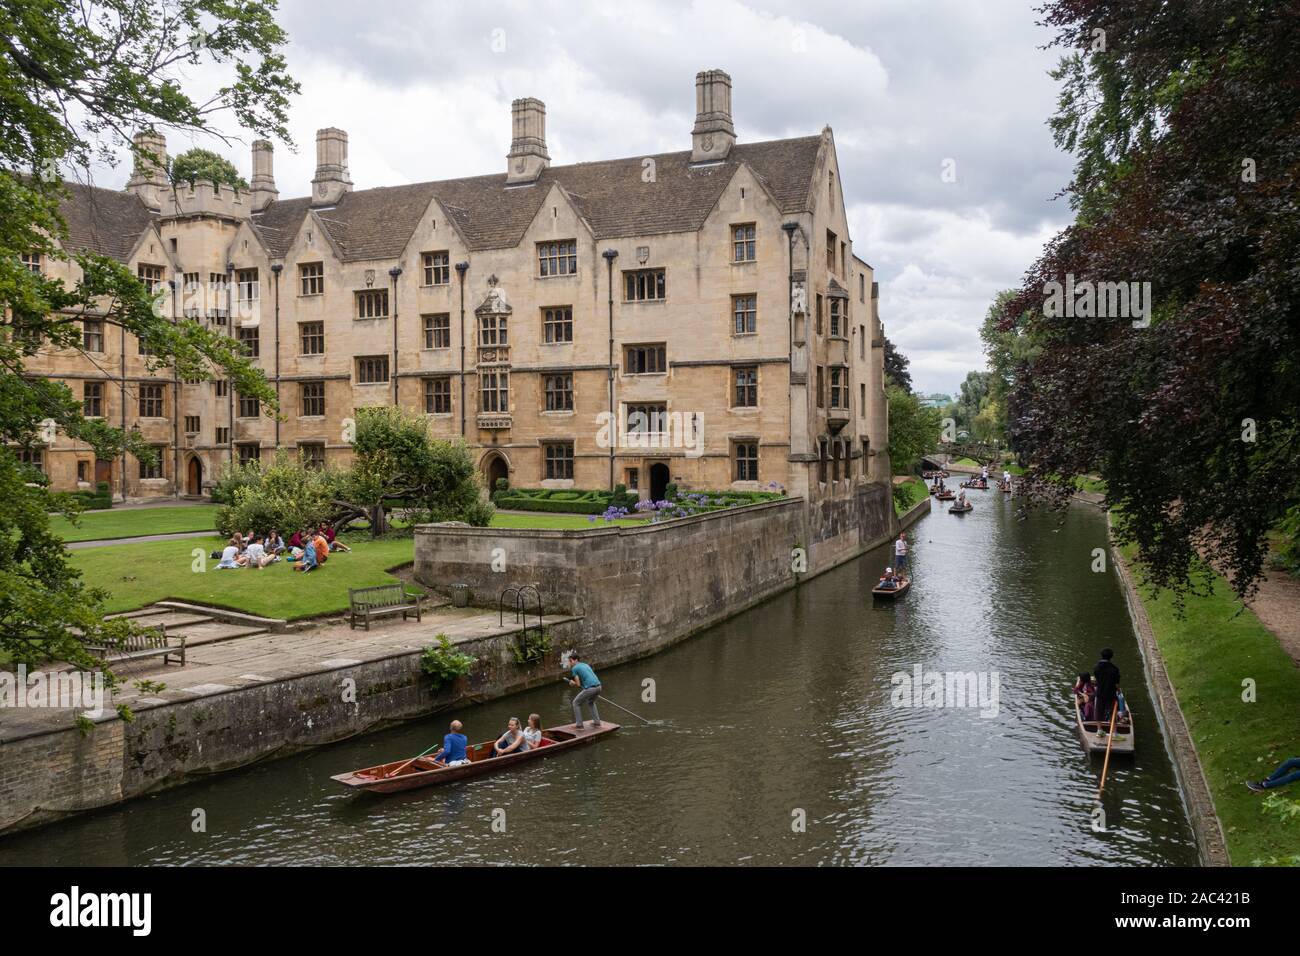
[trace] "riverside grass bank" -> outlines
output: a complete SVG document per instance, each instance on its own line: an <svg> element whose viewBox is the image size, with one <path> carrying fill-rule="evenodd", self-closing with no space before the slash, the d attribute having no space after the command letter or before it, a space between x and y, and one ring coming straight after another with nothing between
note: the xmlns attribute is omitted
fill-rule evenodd
<svg viewBox="0 0 1300 956"><path fill-rule="evenodd" d="M122 720L111 706L87 728L77 726L73 710L47 710L34 722L0 714L0 834L35 827L262 761L285 756L441 711L500 697L555 680L559 652L578 648L598 669L650 655L865 553L930 511L928 499L896 517L888 487L865 483L850 496L816 501L788 498L636 527L613 526L576 531L478 528L452 524L416 527L413 579L436 593L468 584L474 609L430 616L426 624L380 628L373 634L325 624L265 635L256 653L240 659L236 647L248 637L209 646L231 660L174 671L166 689L142 692L129 699L133 720ZM536 661L518 661L526 624L496 610L502 591L527 585L538 588L549 651ZM421 668L421 655L438 633L447 633L458 651L476 658L471 674L436 689Z"/></svg>

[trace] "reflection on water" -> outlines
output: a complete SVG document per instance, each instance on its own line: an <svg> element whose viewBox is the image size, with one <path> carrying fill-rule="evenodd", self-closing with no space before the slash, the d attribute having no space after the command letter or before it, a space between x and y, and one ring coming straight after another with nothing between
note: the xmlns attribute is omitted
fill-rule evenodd
<svg viewBox="0 0 1300 956"><path fill-rule="evenodd" d="M869 590L888 558L884 547L661 654L602 673L613 699L656 721L648 726L609 708L624 728L612 737L513 772L460 784L384 797L344 793L329 775L414 754L441 736L451 715L443 715L167 792L0 842L0 863L73 864L738 864L1196 864L1195 847L1142 676L1137 648L1115 576L1090 572L1091 550L1105 544L1105 520L1089 507L1016 519L1014 502L995 491L973 493L977 510L961 518L936 509L913 528L914 587L896 603L872 603ZM1068 687L1105 644L1114 647L1137 723L1138 753L1113 762L1105 799L1106 832L1091 827L1100 759L1086 756L1076 738ZM999 672L999 716L984 720L976 709L893 707L891 675L919 664L929 671ZM472 740L493 737L510 717L536 711L553 724L569 721L568 691L556 684L459 712ZM640 701L641 681L656 681L657 702ZM206 812L207 833L192 833L193 810ZM505 833L492 829L496 810L504 810Z"/></svg>

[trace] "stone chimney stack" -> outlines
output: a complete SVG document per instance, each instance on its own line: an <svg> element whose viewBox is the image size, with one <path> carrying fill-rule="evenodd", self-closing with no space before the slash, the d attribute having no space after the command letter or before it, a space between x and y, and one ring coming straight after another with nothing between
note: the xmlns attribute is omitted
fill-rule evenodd
<svg viewBox="0 0 1300 956"><path fill-rule="evenodd" d="M275 185L273 167L273 145L268 140L260 139L252 143L251 210L256 211L263 209L278 197L278 191Z"/></svg>
<svg viewBox="0 0 1300 956"><path fill-rule="evenodd" d="M133 136L134 165L132 174L127 184L127 190L136 193L151 209L161 209L169 190L168 161L165 136L153 130L142 130Z"/></svg>
<svg viewBox="0 0 1300 956"><path fill-rule="evenodd" d="M692 163L725 160L736 140L732 119L731 100L731 78L726 72L716 69L698 73L696 77L696 100L697 112L695 124L692 130Z"/></svg>
<svg viewBox="0 0 1300 956"><path fill-rule="evenodd" d="M528 183L535 182L550 162L545 139L545 107L543 102L535 98L515 99L512 104L512 118L513 126L511 150L508 155L507 184Z"/></svg>
<svg viewBox="0 0 1300 956"><path fill-rule="evenodd" d="M312 204L317 206L332 205L353 188L348 169L348 137L345 131L335 128L317 130L316 142L317 148L317 167L312 183Z"/></svg>

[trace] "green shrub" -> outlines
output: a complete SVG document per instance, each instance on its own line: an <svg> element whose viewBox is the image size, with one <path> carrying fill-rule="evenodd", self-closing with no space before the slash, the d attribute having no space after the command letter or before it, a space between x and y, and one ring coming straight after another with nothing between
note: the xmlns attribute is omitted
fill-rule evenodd
<svg viewBox="0 0 1300 956"><path fill-rule="evenodd" d="M440 633L435 638L436 643L424 648L421 659L421 668L424 673L432 677L435 691L442 686L470 673L477 659L472 656L456 651L445 633Z"/></svg>
<svg viewBox="0 0 1300 956"><path fill-rule="evenodd" d="M530 630L519 639L512 648L514 658L517 663L524 664L544 658L552 649L552 641L550 627L544 627L539 630Z"/></svg>
<svg viewBox="0 0 1300 956"><path fill-rule="evenodd" d="M638 500L635 495L625 495L619 500L614 492L573 489L531 489L513 488L493 496L497 507L513 510L579 514L602 514L613 504L630 507Z"/></svg>
<svg viewBox="0 0 1300 956"><path fill-rule="evenodd" d="M276 528L287 536L296 530L331 520L340 484L345 480L343 474L334 470L307 468L298 457L281 451L269 466L249 474L242 470L233 489L231 502L217 511L216 528L224 535L250 530L260 534Z"/></svg>
<svg viewBox="0 0 1300 956"><path fill-rule="evenodd" d="M74 499L86 510L110 509L113 505L113 499L111 493L106 491L76 491L68 494Z"/></svg>
<svg viewBox="0 0 1300 956"><path fill-rule="evenodd" d="M1300 572L1300 505L1293 505L1287 511L1278 526L1281 539L1281 544L1278 555L1279 561L1283 568L1294 574Z"/></svg>
<svg viewBox="0 0 1300 956"><path fill-rule="evenodd" d="M244 464L228 462L212 486L211 499L215 504L234 504L234 492L239 488L258 485L261 480L261 470L259 462L251 462Z"/></svg>
<svg viewBox="0 0 1300 956"><path fill-rule="evenodd" d="M674 482L669 482L665 488L665 500L674 501L678 498L678 485Z"/></svg>

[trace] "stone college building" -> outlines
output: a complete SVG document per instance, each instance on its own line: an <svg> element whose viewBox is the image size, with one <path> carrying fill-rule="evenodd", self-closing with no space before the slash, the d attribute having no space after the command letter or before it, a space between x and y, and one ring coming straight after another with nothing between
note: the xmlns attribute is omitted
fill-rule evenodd
<svg viewBox="0 0 1300 956"><path fill-rule="evenodd" d="M266 460L285 448L316 464L345 463L355 408L392 402L427 414L436 436L466 441L489 486L501 477L518 487L628 488L659 500L670 481L693 490L782 488L811 501L851 497L867 483L888 481L882 338L871 266L853 253L832 133L765 142L740 143L733 123L731 77L716 69L696 76L696 119L679 152L551 167L546 142L544 104L532 98L513 101L511 145L503 171L469 178L353 191L346 132L331 128L317 132L317 168L307 196L280 199L269 142L254 142L250 189L171 183L158 164L138 160L125 191L68 185L69 245L117 258L163 295L164 315L212 324L238 339L276 387L282 412L275 417L219 382L179 381L113 325L88 317L81 351L39 351L29 371L64 381L90 414L139 433L160 450L158 464L96 460L92 450L57 433L25 456L45 471L56 489L88 488L107 480L118 498L205 494L228 461ZM67 263L33 260L28 265L74 280ZM157 134L141 133L136 141L161 158L167 146Z"/></svg>

